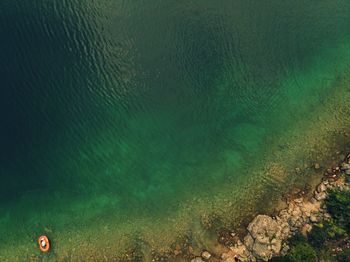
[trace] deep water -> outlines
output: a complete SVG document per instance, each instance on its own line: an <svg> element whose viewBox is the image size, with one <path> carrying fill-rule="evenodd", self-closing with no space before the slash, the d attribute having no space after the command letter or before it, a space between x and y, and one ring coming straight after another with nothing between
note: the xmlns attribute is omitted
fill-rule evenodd
<svg viewBox="0 0 350 262"><path fill-rule="evenodd" d="M203 214L220 212L227 207L233 220L238 213L252 212L258 200L265 201L260 208L298 181L305 182L308 177L289 172L297 165L309 161L310 152L305 150L325 144L330 149L341 144L333 135L348 128L349 105L350 39L350 2L338 0L312 1L153 1L3 0L0 4L0 109L0 233L0 258L22 252L26 255L37 252L33 243L39 233L47 233L56 243L55 253L70 254L71 250L66 240L76 237L86 244L97 234L117 237L121 241L110 245L116 250L130 239L134 246L135 235L145 240L145 245L152 248L175 240L179 233L189 232ZM14 241L21 241L21 249L12 251ZM264 164L273 162L266 171ZM268 190L272 197L263 197Z"/></svg>

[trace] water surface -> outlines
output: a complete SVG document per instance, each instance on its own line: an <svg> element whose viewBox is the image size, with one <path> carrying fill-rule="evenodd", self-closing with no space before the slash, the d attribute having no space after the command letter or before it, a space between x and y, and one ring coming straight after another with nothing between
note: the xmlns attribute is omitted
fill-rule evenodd
<svg viewBox="0 0 350 262"><path fill-rule="evenodd" d="M216 213L226 226L253 212L258 207L266 207L295 183L303 184L314 173L310 170L302 175L295 172L294 167L320 161L347 140L341 134L349 129L350 5L347 1L222 1L218 4L211 1L55 1L5 1L0 4L0 71L1 77L0 196L0 257L26 256L37 252L35 242L37 234L46 233L55 241L53 253L58 260L83 251L98 249L98 240L102 239L113 252L123 252L126 247L142 245L142 249L165 248L183 234L193 234L193 243L199 245L204 230L200 225L201 219ZM82 243L73 251L69 241ZM15 241L22 243L17 250L12 250Z"/></svg>

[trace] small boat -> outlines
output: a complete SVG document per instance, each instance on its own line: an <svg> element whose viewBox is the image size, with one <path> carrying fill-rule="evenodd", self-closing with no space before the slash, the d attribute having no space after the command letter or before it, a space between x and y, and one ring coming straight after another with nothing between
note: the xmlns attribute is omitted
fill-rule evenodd
<svg viewBox="0 0 350 262"><path fill-rule="evenodd" d="M50 248L50 245L48 237L44 235L45 236L40 236L38 240L40 250L43 252L48 252Z"/></svg>

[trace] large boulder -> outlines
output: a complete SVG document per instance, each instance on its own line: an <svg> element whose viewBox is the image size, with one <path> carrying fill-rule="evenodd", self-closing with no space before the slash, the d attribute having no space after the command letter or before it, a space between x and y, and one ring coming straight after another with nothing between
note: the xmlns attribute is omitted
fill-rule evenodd
<svg viewBox="0 0 350 262"><path fill-rule="evenodd" d="M278 254L280 251L282 243L281 235L282 228L277 221L269 216L265 215L259 215L249 224L248 229L249 234L245 237L244 241L247 248L255 257L264 261L268 261L272 256Z"/></svg>

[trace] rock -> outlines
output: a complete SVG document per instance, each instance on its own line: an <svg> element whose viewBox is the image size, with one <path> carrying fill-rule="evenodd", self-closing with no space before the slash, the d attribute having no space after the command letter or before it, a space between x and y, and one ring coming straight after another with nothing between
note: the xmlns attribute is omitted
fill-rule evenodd
<svg viewBox="0 0 350 262"><path fill-rule="evenodd" d="M269 216L265 215L258 215L248 226L248 230L252 237L257 241L261 243L267 243L265 242L274 236L275 236L277 232L281 230L281 229L277 222Z"/></svg>
<svg viewBox="0 0 350 262"><path fill-rule="evenodd" d="M276 238L272 240L271 243L271 249L273 252L273 254L278 254L280 251L282 246L282 242L281 239L278 239Z"/></svg>
<svg viewBox="0 0 350 262"><path fill-rule="evenodd" d="M280 255L283 256L287 255L288 252L290 248L289 246L285 244L282 248L280 252Z"/></svg>
<svg viewBox="0 0 350 262"><path fill-rule="evenodd" d="M192 259L191 262L204 262L201 257L196 257Z"/></svg>
<svg viewBox="0 0 350 262"><path fill-rule="evenodd" d="M303 222L301 218L297 219L294 225L295 227L300 228L302 226Z"/></svg>
<svg viewBox="0 0 350 262"><path fill-rule="evenodd" d="M310 200L310 201L312 204L316 204L318 202L313 196Z"/></svg>
<svg viewBox="0 0 350 262"><path fill-rule="evenodd" d="M294 209L292 213L292 216L296 217L300 217L301 216L301 212L300 209Z"/></svg>
<svg viewBox="0 0 350 262"><path fill-rule="evenodd" d="M282 234L285 236L283 237L287 237L290 232L290 228L287 226L282 229Z"/></svg>
<svg viewBox="0 0 350 262"><path fill-rule="evenodd" d="M270 250L268 245L267 244L255 243L254 246L253 255L259 259L263 260L264 261L268 261L272 256L273 252Z"/></svg>
<svg viewBox="0 0 350 262"><path fill-rule="evenodd" d="M318 222L318 220L317 216L316 216L312 214L310 217L310 221L314 223Z"/></svg>
<svg viewBox="0 0 350 262"><path fill-rule="evenodd" d="M207 260L209 260L211 256L211 254L207 251L203 251L201 255L202 257L203 258Z"/></svg>
<svg viewBox="0 0 350 262"><path fill-rule="evenodd" d="M296 198L298 199L294 199L294 202L298 204L300 204L304 201L303 200L302 198Z"/></svg>
<svg viewBox="0 0 350 262"><path fill-rule="evenodd" d="M246 236L245 235L244 242L245 246L250 250L252 250L253 249L254 241L253 237L249 234Z"/></svg>
<svg viewBox="0 0 350 262"><path fill-rule="evenodd" d="M268 261L272 256L273 254L277 254L281 248L281 239L277 238L281 236L281 227L276 220L266 215L258 215L249 225L247 229L249 233L244 240L246 246L252 253L256 258L264 261Z"/></svg>
<svg viewBox="0 0 350 262"><path fill-rule="evenodd" d="M317 187L317 191L318 193L325 192L327 189L326 185L323 184L325 183L320 183Z"/></svg>
<svg viewBox="0 0 350 262"><path fill-rule="evenodd" d="M311 231L312 227L310 224L306 224L302 227L301 232L304 236L307 236L307 232L308 233Z"/></svg>
<svg viewBox="0 0 350 262"><path fill-rule="evenodd" d="M350 170L350 164L344 162L343 164L342 162L341 170L343 171Z"/></svg>
<svg viewBox="0 0 350 262"><path fill-rule="evenodd" d="M284 221L288 221L288 220L290 217L290 215L287 210L282 210L284 211L279 214L280 219Z"/></svg>
<svg viewBox="0 0 350 262"><path fill-rule="evenodd" d="M328 213L324 213L323 215L324 219L329 220L327 219L331 219L331 215Z"/></svg>
<svg viewBox="0 0 350 262"><path fill-rule="evenodd" d="M319 201L324 200L327 196L326 192L319 192L321 193L316 192L315 195L315 199Z"/></svg>
<svg viewBox="0 0 350 262"><path fill-rule="evenodd" d="M226 258L222 258L222 262L236 262L235 257L226 257L228 258L224 257Z"/></svg>
<svg viewBox="0 0 350 262"><path fill-rule="evenodd" d="M297 219L297 218L293 216L289 218L291 219L288 220L288 223L290 227L294 227L295 224Z"/></svg>
<svg viewBox="0 0 350 262"><path fill-rule="evenodd" d="M245 245L239 245L241 246L237 246L231 247L229 252L224 254L226 255L224 256L222 256L223 261L227 262L232 261L232 260L229 259L232 258L234 259L236 257L240 261L256 261L255 257L251 254Z"/></svg>

